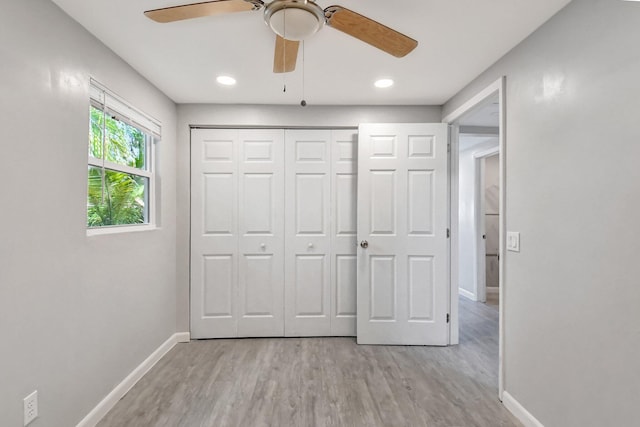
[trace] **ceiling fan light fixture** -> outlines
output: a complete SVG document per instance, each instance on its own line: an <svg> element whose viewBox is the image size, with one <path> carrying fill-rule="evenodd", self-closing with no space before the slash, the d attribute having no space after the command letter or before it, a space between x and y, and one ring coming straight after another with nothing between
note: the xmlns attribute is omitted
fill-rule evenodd
<svg viewBox="0 0 640 427"><path fill-rule="evenodd" d="M317 5L310 1L286 0L276 0L268 5L265 9L265 21L270 28L278 35L288 40L297 41L301 41L311 36L321 29L325 22L324 11Z"/></svg>

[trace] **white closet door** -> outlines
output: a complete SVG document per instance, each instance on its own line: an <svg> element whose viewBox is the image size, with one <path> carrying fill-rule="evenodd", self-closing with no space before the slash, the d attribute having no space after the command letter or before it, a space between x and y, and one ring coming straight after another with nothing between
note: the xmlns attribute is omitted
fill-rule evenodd
<svg viewBox="0 0 640 427"><path fill-rule="evenodd" d="M286 232L286 245L285 336L327 336L331 334L331 296L330 292L331 270L331 233L330 229L331 183L331 132L326 130L287 130L286 135L286 205L285 210Z"/></svg>
<svg viewBox="0 0 640 427"><path fill-rule="evenodd" d="M283 302L284 298L284 150L283 130L240 130L239 135L239 171L238 175L239 213L238 328L238 337L284 336Z"/></svg>
<svg viewBox="0 0 640 427"><path fill-rule="evenodd" d="M448 222L448 132L446 124L362 124L359 131L358 180L358 240L363 241L362 247L358 249L357 330L358 344L446 345L448 337L447 317L448 307L448 268L449 264L447 232Z"/></svg>
<svg viewBox="0 0 640 427"><path fill-rule="evenodd" d="M215 338L245 336L282 336L284 332L283 297L284 217L284 151L283 130L227 130L209 129L192 131L191 257L191 333L193 338Z"/></svg>
<svg viewBox="0 0 640 427"><path fill-rule="evenodd" d="M191 295L191 337L196 338L233 337L237 336L237 299L238 295L237 282L238 259L237 255L238 237L237 209L238 203L238 132L231 130L208 130L196 129L191 131Z"/></svg>
<svg viewBox="0 0 640 427"><path fill-rule="evenodd" d="M331 336L356 336L356 328L357 238L357 143L358 134L356 130L333 130L331 143L332 155L332 209L331 234L332 238L331 247L332 252L331 285Z"/></svg>

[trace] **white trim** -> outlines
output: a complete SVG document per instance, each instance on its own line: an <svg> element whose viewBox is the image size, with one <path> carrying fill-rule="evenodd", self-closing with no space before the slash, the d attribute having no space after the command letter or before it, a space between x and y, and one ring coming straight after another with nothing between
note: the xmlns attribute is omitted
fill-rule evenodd
<svg viewBox="0 0 640 427"><path fill-rule="evenodd" d="M454 345L459 344L458 312L459 308L458 296L459 282L459 261L458 257L459 249L459 242L457 237L459 234L458 212L459 208L458 192L459 184L459 161L453 161L459 159L459 126L450 124L449 141L449 186L448 191L449 207L448 218L449 226L451 231L449 241L449 311L450 315L449 332L449 345Z"/></svg>
<svg viewBox="0 0 640 427"><path fill-rule="evenodd" d="M482 151L474 152L473 155L474 158L479 159L489 157L496 155L500 153L499 146L495 146Z"/></svg>
<svg viewBox="0 0 640 427"><path fill-rule="evenodd" d="M94 427L139 380L167 353L186 336L190 333L176 333L171 336L162 344L146 359L137 367L100 402L86 415L84 419L79 422L76 427Z"/></svg>
<svg viewBox="0 0 640 427"><path fill-rule="evenodd" d="M505 257L506 216L506 77L503 76L481 91L445 117L442 121L453 126L454 131L451 135L457 136L457 126L456 122L462 115L487 99L497 93L499 100L499 136L500 166L500 222L499 227L500 231L499 252L499 274L502 290L499 294L499 364L498 395L502 400L505 385L504 378L504 353L505 341L504 326L506 279L504 264ZM451 227L452 231L451 238L451 280L449 284L451 296L450 344L458 344L459 313L457 304L458 288L457 277L458 259L458 236L456 224L458 220L457 204L455 200L458 196L458 192L457 171L452 166L451 171ZM450 156L456 160L459 155L459 138L455 137L452 141Z"/></svg>
<svg viewBox="0 0 640 427"><path fill-rule="evenodd" d="M131 167L127 165L123 165L89 156L88 159L88 164L97 168L103 168L111 170L117 172L123 172L128 174L133 175L149 178L149 179L154 175L150 167L148 170Z"/></svg>
<svg viewBox="0 0 640 427"><path fill-rule="evenodd" d="M134 232L151 231L158 229L158 227L154 224L142 224L138 225L133 225L111 226L95 227L91 228L87 228L86 233L87 236L93 236L113 234L117 234Z"/></svg>
<svg viewBox="0 0 640 427"><path fill-rule="evenodd" d="M452 123L458 119L468 111L497 92L503 91L504 77L502 77L471 98L458 108L446 116L441 120L445 123Z"/></svg>
<svg viewBox="0 0 640 427"><path fill-rule="evenodd" d="M148 165L147 170L150 175L148 178L149 180L149 185L147 199L148 206L147 217L148 224L155 227L158 225L157 210L158 189L156 185L157 181L156 163L156 143L160 140L150 137L146 139L149 146L147 155L149 156L147 162Z"/></svg>
<svg viewBox="0 0 640 427"><path fill-rule="evenodd" d="M190 342L190 332L182 332L180 333L176 333L174 336L176 337L176 341L179 343L186 343Z"/></svg>
<svg viewBox="0 0 640 427"><path fill-rule="evenodd" d="M500 192L499 199L499 211L500 215L499 224L500 235L499 244L499 285L502 290L499 294L499 377L498 383L499 389L499 398L502 398L505 387L504 361L505 345L505 334L504 330L505 310L506 276L505 271L506 227L506 219L507 215L506 206L506 159L507 155L506 144L506 77L502 76L495 84L498 86L499 106L499 147L500 152L499 165L500 172L499 181Z"/></svg>
<svg viewBox="0 0 640 427"><path fill-rule="evenodd" d="M477 297L471 292L461 288L459 288L458 291L460 295L464 296L464 297L473 301L478 301Z"/></svg>
<svg viewBox="0 0 640 427"><path fill-rule="evenodd" d="M90 86L89 90L90 98L96 102L104 108L109 109L120 116L121 120L147 131L157 138L161 138L162 129L161 122L148 114L137 108L99 82L90 77Z"/></svg>
<svg viewBox="0 0 640 427"><path fill-rule="evenodd" d="M504 390L503 395L503 403L506 408L526 427L544 427L544 425L539 421L518 402L511 394Z"/></svg>

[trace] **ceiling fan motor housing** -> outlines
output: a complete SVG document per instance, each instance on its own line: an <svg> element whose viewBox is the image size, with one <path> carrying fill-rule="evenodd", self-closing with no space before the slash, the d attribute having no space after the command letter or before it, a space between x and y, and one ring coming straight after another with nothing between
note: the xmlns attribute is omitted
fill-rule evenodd
<svg viewBox="0 0 640 427"><path fill-rule="evenodd" d="M306 39L320 30L325 23L325 13L316 3L306 0L276 0L265 7L264 17L266 24L278 35L288 40L299 41Z"/></svg>

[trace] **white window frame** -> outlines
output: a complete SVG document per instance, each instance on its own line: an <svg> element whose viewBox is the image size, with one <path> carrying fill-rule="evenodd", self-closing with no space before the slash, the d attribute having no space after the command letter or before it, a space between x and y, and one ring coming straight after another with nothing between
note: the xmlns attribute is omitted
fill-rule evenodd
<svg viewBox="0 0 640 427"><path fill-rule="evenodd" d="M155 144L160 140L161 132L160 122L132 106L117 95L96 81L91 78L90 85L90 106L99 109L119 120L140 130L145 134L145 170L115 163L88 155L88 165L102 169L107 169L143 177L148 179L148 185L146 197L147 209L147 222L142 224L129 224L94 227L86 226L87 236L154 230L156 229L156 189L155 156Z"/></svg>

